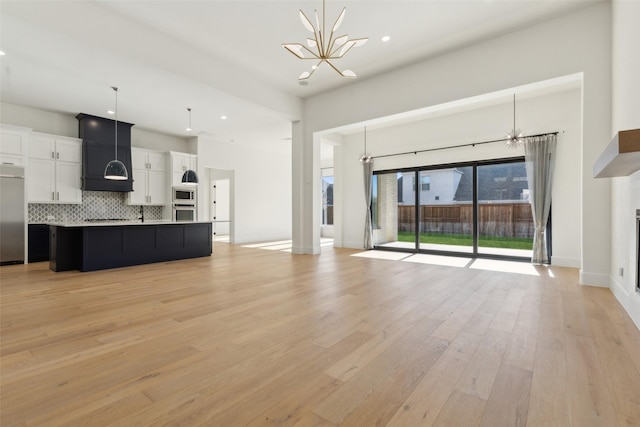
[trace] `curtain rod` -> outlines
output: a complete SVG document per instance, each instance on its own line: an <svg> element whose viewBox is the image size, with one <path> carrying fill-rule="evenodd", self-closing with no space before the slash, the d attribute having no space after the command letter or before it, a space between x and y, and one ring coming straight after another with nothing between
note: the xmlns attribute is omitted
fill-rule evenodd
<svg viewBox="0 0 640 427"><path fill-rule="evenodd" d="M419 154L417 153L436 151L448 149L457 148L480 145L499 142L503 142L507 140L506 138L494 140L479 142L443 147L432 148L399 153L374 156L372 156L373 159L380 158L397 156L413 154ZM556 131L557 132L552 132L534 135L528 136L523 136L522 139L539 137L544 136L553 135L557 135L560 133Z"/></svg>

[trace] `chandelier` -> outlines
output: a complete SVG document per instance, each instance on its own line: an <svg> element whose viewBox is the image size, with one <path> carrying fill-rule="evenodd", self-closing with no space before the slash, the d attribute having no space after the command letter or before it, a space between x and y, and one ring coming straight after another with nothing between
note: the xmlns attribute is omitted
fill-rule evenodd
<svg viewBox="0 0 640 427"><path fill-rule="evenodd" d="M341 25L345 15L346 7L341 12L327 37L325 26L325 0L323 0L322 23L321 27L317 9L314 11L315 15L315 27L301 9L299 13L303 26L313 34L313 38L306 38L306 46L299 43L286 43L281 45L287 50L300 59L305 59L318 60L317 64L313 66L311 71L305 71L299 76L299 80L305 80L309 78L320 65L324 61L343 77L354 78L358 77L353 71L349 70L340 71L331 61L342 58L351 48L360 46L366 43L368 38L349 39L348 35L341 35L336 37L334 33Z"/></svg>

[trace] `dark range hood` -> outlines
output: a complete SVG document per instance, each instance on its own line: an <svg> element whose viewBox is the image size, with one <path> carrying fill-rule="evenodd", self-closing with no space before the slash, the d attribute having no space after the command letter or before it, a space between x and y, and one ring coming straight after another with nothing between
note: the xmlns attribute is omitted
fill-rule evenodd
<svg viewBox="0 0 640 427"><path fill-rule="evenodd" d="M104 178L105 167L109 161L114 160L115 154L115 121L113 120L81 113L76 116L79 122L79 136L82 140L83 153L82 174L82 190L121 192L129 192L133 190L131 151L131 129L134 124L118 121L118 147L117 154L118 160L122 161L126 167L129 174L129 179L120 181L108 180Z"/></svg>

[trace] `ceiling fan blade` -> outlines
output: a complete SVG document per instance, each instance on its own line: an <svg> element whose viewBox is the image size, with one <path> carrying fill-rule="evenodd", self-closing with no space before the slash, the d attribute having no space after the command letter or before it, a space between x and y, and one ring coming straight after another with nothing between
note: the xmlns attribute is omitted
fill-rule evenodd
<svg viewBox="0 0 640 427"><path fill-rule="evenodd" d="M306 16L302 10L299 11L300 18L304 26L311 32L315 32L315 30L311 22Z"/></svg>

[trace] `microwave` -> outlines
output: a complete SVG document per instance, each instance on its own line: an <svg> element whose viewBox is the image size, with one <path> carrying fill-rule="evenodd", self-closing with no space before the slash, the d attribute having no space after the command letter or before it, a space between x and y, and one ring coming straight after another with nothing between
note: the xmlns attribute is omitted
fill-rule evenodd
<svg viewBox="0 0 640 427"><path fill-rule="evenodd" d="M177 187L173 187L173 203L182 203L180 204L190 203L195 204L196 200L196 189L194 188Z"/></svg>

